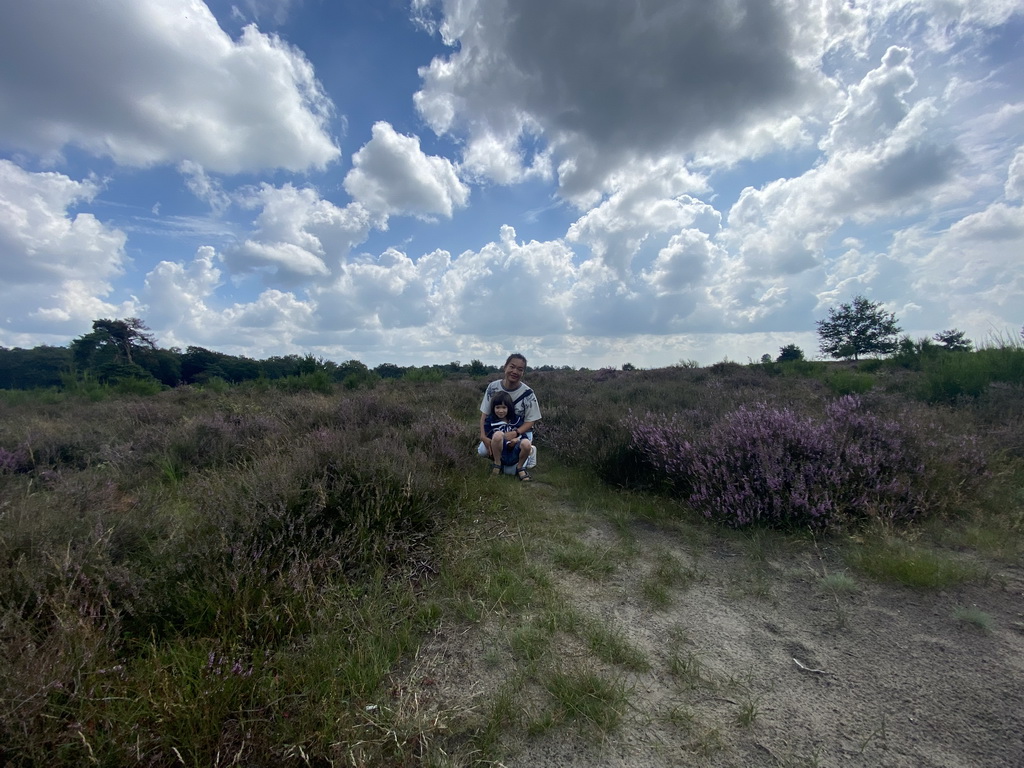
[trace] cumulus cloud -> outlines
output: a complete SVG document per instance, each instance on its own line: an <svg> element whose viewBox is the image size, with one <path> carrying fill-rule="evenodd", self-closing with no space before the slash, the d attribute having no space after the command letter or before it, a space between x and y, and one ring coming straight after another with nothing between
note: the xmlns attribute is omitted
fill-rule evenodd
<svg viewBox="0 0 1024 768"><path fill-rule="evenodd" d="M295 171L324 167L341 154L327 130L332 107L305 55L275 36L262 33L254 26L245 27L239 40L231 40L201 0L117 0L92 4L62 0L55 3L17 3L6 9L0 39L0 144L48 156L70 144L126 165L142 166L191 160L214 172L234 173L279 167Z"/></svg>
<svg viewBox="0 0 1024 768"><path fill-rule="evenodd" d="M963 217L945 230L933 233L915 229L900 237L894 245L894 254L910 266L914 295L924 307L924 324L981 328L999 333L1003 331L1008 318L1019 325L1020 306L1024 306L1024 274L1021 270L1019 254L1024 250L1024 207L994 203L983 210Z"/></svg>
<svg viewBox="0 0 1024 768"><path fill-rule="evenodd" d="M163 260L145 277L143 296L147 303L146 316L151 328L158 329L175 329L178 336L194 333L208 325L209 313L208 300L220 284L221 271L215 266L216 250L209 246L202 246L197 251L191 263L187 265Z"/></svg>
<svg viewBox="0 0 1024 768"><path fill-rule="evenodd" d="M721 216L712 206L692 196L688 192L706 189L706 181L687 172L673 157L656 164L642 163L612 179L614 190L607 198L571 225L566 236L567 241L587 245L595 257L621 277L626 275L635 257L645 243L693 226L713 234L721 228Z"/></svg>
<svg viewBox="0 0 1024 768"><path fill-rule="evenodd" d="M421 69L423 86L414 99L421 114L436 132L466 132L472 139L488 132L502 136L543 135L556 149L560 180L566 195L577 195L600 184L606 174L627 161L690 148L704 136L741 130L760 120L799 112L817 80L795 53L794 31L785 3L744 0L724 4L650 0L640 3L525 0L494 2L442 0L439 30L444 40L458 50Z"/></svg>
<svg viewBox="0 0 1024 768"><path fill-rule="evenodd" d="M426 155L421 149L418 137L398 134L391 125L385 122L376 122L373 127L371 140L353 155L353 169L347 175L344 182L345 190L369 211L382 215L408 214L422 216L437 214L450 218L455 208L466 206L469 196L469 188L460 180L453 164L447 158Z"/></svg>
<svg viewBox="0 0 1024 768"><path fill-rule="evenodd" d="M99 192L99 184L93 180L76 181L60 173L31 173L6 160L0 160L0 264L4 277L0 290L0 302L8 329L23 329L30 322L53 333L79 328L83 321L120 308L104 300L112 290L111 280L123 273L127 259L124 250L126 235L120 230L106 226L90 213L73 213L74 206L92 200Z"/></svg>
<svg viewBox="0 0 1024 768"><path fill-rule="evenodd" d="M440 282L439 317L444 327L456 334L471 333L485 339L520 333L534 336L564 333L570 329L565 299L576 275L572 250L560 241L519 243L514 228L506 225L501 228L499 240L488 243L478 251L466 251L454 260Z"/></svg>
<svg viewBox="0 0 1024 768"><path fill-rule="evenodd" d="M224 306L219 303L216 290L221 283L221 271L216 265L218 254L210 246L202 246L188 264L166 261L161 262L146 276L144 294L147 321L161 340L161 346L203 346L230 354L239 354L257 358L298 352L304 348L295 339L305 336L313 323L315 302L301 299L292 292L268 288L250 302L234 302Z"/></svg>
<svg viewBox="0 0 1024 768"><path fill-rule="evenodd" d="M341 208L323 199L314 188L297 188L290 183L278 188L265 183L239 199L243 206L261 209L255 221L255 230L242 243L226 249L223 257L225 265L232 273L262 272L288 284L331 276L347 257L353 246L365 240L371 225L371 216L358 202Z"/></svg>
<svg viewBox="0 0 1024 768"><path fill-rule="evenodd" d="M436 302L435 290L436 264L430 259L422 259L418 264L397 249L389 248L376 259L364 258L347 263L334 283L315 289L311 294L318 304L316 326L331 332L358 329L386 329L416 327L430 324Z"/></svg>
<svg viewBox="0 0 1024 768"><path fill-rule="evenodd" d="M955 146L941 143L931 127L938 113L933 100L926 98L913 105L902 98L914 80L905 48L889 48L879 65L852 88L846 105L833 122L822 146L826 153L824 161L798 177L774 180L760 189L745 188L728 214L728 232L724 239L733 246L752 272L763 275L796 274L820 265L829 240L842 224L851 221L865 222L884 217L895 218L934 204L937 189L954 179L962 154Z"/></svg>

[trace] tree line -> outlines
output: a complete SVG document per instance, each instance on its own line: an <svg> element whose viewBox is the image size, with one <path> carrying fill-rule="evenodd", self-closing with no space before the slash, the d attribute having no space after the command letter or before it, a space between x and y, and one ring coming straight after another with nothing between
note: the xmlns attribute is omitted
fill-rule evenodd
<svg viewBox="0 0 1024 768"><path fill-rule="evenodd" d="M112 384L129 380L146 381L167 387L189 384L205 384L217 379L232 384L261 379L275 380L313 375L355 386L375 380L416 375L426 378L440 378L456 374L481 375L497 372L497 368L474 359L467 365L455 360L446 364L407 368L393 363L383 363L372 368L355 359L339 363L309 354L276 356L260 360L223 353L198 346L160 348L149 328L138 318L114 319L103 318L94 321L90 332L75 339L66 347L44 345L28 349L0 347L0 389L30 389L68 386L71 382L92 381L101 384Z"/></svg>
<svg viewBox="0 0 1024 768"><path fill-rule="evenodd" d="M103 385L124 382L141 382L164 387L220 381L233 384L260 379L275 380L313 375L355 388L381 379L408 378L436 380L455 375L479 376L498 372L498 368L475 359L466 365L458 361L419 367L405 367L386 362L371 368L355 359L339 363L309 354L276 356L260 360L220 352L197 346L160 348L150 330L140 318L110 319L104 318L93 321L91 331L73 340L67 347L41 345L30 349L0 347L0 389L27 389L61 387L85 381ZM913 358L946 351L971 352L974 345L963 332L954 328L916 340L904 334L894 313L885 311L882 304L858 295L850 302L828 309L828 316L816 323L821 353L829 358L858 360L865 356ZM775 362L804 361L804 352L795 343L781 347ZM530 370L575 370L568 366L556 367L545 365ZM772 363L772 356L764 354L759 362ZM626 362L622 370L635 370L635 366Z"/></svg>

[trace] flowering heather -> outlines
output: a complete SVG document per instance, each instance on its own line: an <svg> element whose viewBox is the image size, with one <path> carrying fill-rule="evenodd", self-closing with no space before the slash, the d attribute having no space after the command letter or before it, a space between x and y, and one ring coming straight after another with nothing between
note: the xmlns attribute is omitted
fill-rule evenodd
<svg viewBox="0 0 1024 768"><path fill-rule="evenodd" d="M10 450L0 447L0 473L15 473L27 471L30 467L30 463L28 451L21 445L13 450Z"/></svg>
<svg viewBox="0 0 1024 768"><path fill-rule="evenodd" d="M859 397L846 396L827 404L824 419L816 420L788 408L773 408L763 404L739 407L705 432L693 432L681 417L631 417L626 420L632 437L631 447L645 459L650 470L707 517L736 527L759 523L777 526L797 525L825 529L853 519L876 517L891 520L910 520L921 516L937 498L936 473L926 471L926 456L938 446L925 444L906 424L866 412ZM978 458L965 449L961 472L976 471Z"/></svg>

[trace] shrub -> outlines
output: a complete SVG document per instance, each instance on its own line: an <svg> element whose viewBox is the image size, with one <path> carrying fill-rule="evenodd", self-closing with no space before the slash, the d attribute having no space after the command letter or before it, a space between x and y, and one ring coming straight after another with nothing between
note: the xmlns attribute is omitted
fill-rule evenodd
<svg viewBox="0 0 1024 768"><path fill-rule="evenodd" d="M874 386L874 377L868 373L844 370L833 370L825 376L824 380L831 390L837 394L841 395L862 394L869 391Z"/></svg>
<svg viewBox="0 0 1024 768"><path fill-rule="evenodd" d="M1024 349L1005 346L983 349L973 352L952 352L940 355L925 361L922 370L923 377L918 391L920 396L928 402L941 402L952 403L963 397L977 398L994 382L1009 384L1024 384Z"/></svg>
<svg viewBox="0 0 1024 768"><path fill-rule="evenodd" d="M306 391L324 394L332 394L334 390L334 384L328 372L321 369L312 372L289 376L274 380L273 385L277 388L290 392L299 392Z"/></svg>
<svg viewBox="0 0 1024 768"><path fill-rule="evenodd" d="M902 423L866 412L859 398L847 395L829 404L821 421L785 408L773 408L762 404L740 407L703 433L688 430L684 420L646 417L627 419L633 447L665 485L709 518L735 527L759 523L777 526L805 526L822 529L869 517L902 522L920 517L941 490L928 488L936 473L925 473L924 457L929 446ZM946 478L952 482L965 481L977 472L978 458L967 448L960 457L960 472Z"/></svg>

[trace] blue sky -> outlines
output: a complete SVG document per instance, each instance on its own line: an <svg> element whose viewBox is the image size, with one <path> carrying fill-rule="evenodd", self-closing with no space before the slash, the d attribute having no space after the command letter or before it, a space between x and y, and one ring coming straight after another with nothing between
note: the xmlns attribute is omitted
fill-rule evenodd
<svg viewBox="0 0 1024 768"><path fill-rule="evenodd" d="M510 350L522 350L534 365L657 367L686 360L747 362L794 342L816 356L815 321L859 293L884 304L915 338L958 327L978 343L1016 335L1024 321L1024 11L1018 0L760 0L486 0L344 1L38 0L6 8L0 51L0 346L66 345L100 317L141 317L164 347L196 345L257 358L292 353L402 365L502 360Z"/></svg>

